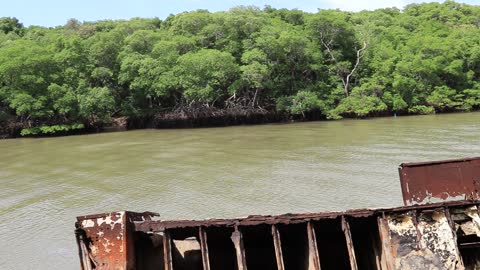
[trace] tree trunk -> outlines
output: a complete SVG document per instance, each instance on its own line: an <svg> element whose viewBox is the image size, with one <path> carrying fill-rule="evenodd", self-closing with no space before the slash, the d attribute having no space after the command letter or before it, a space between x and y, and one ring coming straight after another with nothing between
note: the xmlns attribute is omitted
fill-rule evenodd
<svg viewBox="0 0 480 270"><path fill-rule="evenodd" d="M360 64L363 57L365 53L365 51L367 47L367 44L364 40L363 45L363 47L356 51L356 62L353 68L349 74L347 75L345 79L341 79L344 84L344 90L347 97L349 96L349 85L351 76L352 76Z"/></svg>
<svg viewBox="0 0 480 270"><path fill-rule="evenodd" d="M256 104L257 100L258 91L258 87L255 91L254 97L252 103L252 108L254 108Z"/></svg>

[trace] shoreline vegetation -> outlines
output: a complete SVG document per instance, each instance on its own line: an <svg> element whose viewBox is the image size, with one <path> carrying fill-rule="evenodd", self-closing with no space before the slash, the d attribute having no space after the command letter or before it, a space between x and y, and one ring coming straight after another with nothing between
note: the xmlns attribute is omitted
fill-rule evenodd
<svg viewBox="0 0 480 270"><path fill-rule="evenodd" d="M441 3L410 4L402 9L389 8L372 11L348 12L337 10L320 10L316 13L308 13L298 10L277 9L267 6L263 8L239 6L224 12L192 11L170 16L164 20L136 18L129 20L82 22L71 18L65 25L52 28L36 26L25 27L14 17L0 17L0 137L53 136L96 132L117 127L128 129L147 128L183 128L349 118L476 111L480 109L480 6L445 1Z"/></svg>
<svg viewBox="0 0 480 270"><path fill-rule="evenodd" d="M26 137L40 138L41 137L53 137L111 132L115 132L145 129L173 129L223 127L245 125L278 124L284 124L304 122L325 121L340 121L343 119L352 119L365 120L386 117L403 117L410 116L431 115L436 113L421 114L404 112L404 114L399 114L396 112L392 114L384 113L361 118L357 117L344 117L340 119L327 119L320 110L310 111L302 116L298 115L294 115L282 112L270 112L262 110L252 111L228 111L215 109L215 111L197 112L193 115L185 112L181 113L175 112L171 112L148 117L134 118L120 117L111 119L110 123L99 126L85 126L82 124L77 124L60 126L56 125L51 126L45 125L39 127L27 128L18 123L12 123L1 131L7 130L11 133L0 133L0 139L10 139ZM439 114L443 114L464 113L468 111L440 112ZM475 110L467 112L477 112L480 110Z"/></svg>

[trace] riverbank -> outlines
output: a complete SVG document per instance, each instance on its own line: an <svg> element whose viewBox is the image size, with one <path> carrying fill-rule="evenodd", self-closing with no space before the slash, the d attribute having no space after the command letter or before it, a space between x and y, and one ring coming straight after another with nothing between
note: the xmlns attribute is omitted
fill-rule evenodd
<svg viewBox="0 0 480 270"><path fill-rule="evenodd" d="M326 120L320 111L314 111L307 113L303 116L294 115L283 112L271 111L258 108L230 108L222 109L205 107L203 108L189 108L173 111L169 111L141 117L118 117L112 118L111 124L105 125L83 123L84 128L67 130L54 133L44 134L40 133L26 135L29 137L63 136L110 131L120 131L149 128L154 129L189 128L212 127L217 127L241 125L252 125L272 123L303 121ZM0 138L15 138L22 137L22 129L31 128L32 123L10 122L4 128L0 127Z"/></svg>
<svg viewBox="0 0 480 270"><path fill-rule="evenodd" d="M284 112L270 111L262 109L249 109L247 110L235 108L227 109L205 108L201 110L185 110L170 112L159 113L154 115L142 117L114 117L109 125L100 125L84 124L84 128L67 130L48 134L34 134L22 136L22 130L30 127L28 124L19 122L10 122L4 126L0 126L0 139L9 139L23 137L51 137L75 135L88 134L106 132L114 132L141 129L161 129L221 127L244 125L254 125L274 123L287 123L317 121L339 121L340 119L334 120L328 119L319 111L313 111L300 115L291 114ZM365 117L360 117L353 115L345 116L341 119L369 119L381 117L393 117L423 115L423 114L403 112L402 113L386 112L376 114ZM457 111L458 112L438 112L437 114L466 113Z"/></svg>

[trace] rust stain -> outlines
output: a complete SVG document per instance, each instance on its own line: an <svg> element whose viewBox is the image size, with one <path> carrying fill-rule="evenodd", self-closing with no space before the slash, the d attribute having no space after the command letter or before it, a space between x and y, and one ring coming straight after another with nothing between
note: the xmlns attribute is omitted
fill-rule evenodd
<svg viewBox="0 0 480 270"><path fill-rule="evenodd" d="M203 269L206 270L210 270L209 255L207 239L207 235L204 228L199 226L200 249L201 248L202 259Z"/></svg>
<svg viewBox="0 0 480 270"><path fill-rule="evenodd" d="M127 258L126 233L125 212L117 212L94 218L90 218L79 220L79 226L85 233L86 246L90 252L90 261L95 269L109 269L113 265L117 265L119 269L128 269L126 262Z"/></svg>
<svg viewBox="0 0 480 270"><path fill-rule="evenodd" d="M349 223L345 216L342 216L341 223L342 221L342 229L344 233L346 241L349 258L350 262L351 270L358 270L358 269L355 252Z"/></svg>
<svg viewBox="0 0 480 270"><path fill-rule="evenodd" d="M243 240L243 236L241 232L238 227L239 226L235 226L235 231L231 234L231 239L234 245L236 254L237 262L237 266L238 270L247 270L247 266L246 262L244 244Z"/></svg>
<svg viewBox="0 0 480 270"><path fill-rule="evenodd" d="M88 252L88 256L82 256L82 265L83 269L110 269L125 270L134 269L135 262L133 254L134 250L133 243L134 245L133 232L134 230L133 221L146 221L156 214L147 212L145 213L135 213L123 211L104 214L78 217L76 225L77 239L78 244L84 252Z"/></svg>
<svg viewBox="0 0 480 270"><path fill-rule="evenodd" d="M272 234L274 245L276 259L277 265L277 270L283 270L285 269L283 260L282 247L279 230L278 229L276 225L272 225L271 230L272 228Z"/></svg>
<svg viewBox="0 0 480 270"><path fill-rule="evenodd" d="M377 217L377 221L382 250L381 251L380 263L381 269L390 270L394 269L393 261L394 263L393 254L393 248L391 244L390 237L390 232L388 226L388 222L384 213L382 215Z"/></svg>
<svg viewBox="0 0 480 270"><path fill-rule="evenodd" d="M171 270L173 269L172 250L172 241L168 232L164 232L163 236L164 258L164 269L167 270Z"/></svg>
<svg viewBox="0 0 480 270"><path fill-rule="evenodd" d="M244 218L230 219L217 219L195 220L147 220L143 222L135 223L135 230L140 231L161 231L173 228L189 228L202 226L207 227L229 227L233 228L236 226L251 226L265 224L271 225L274 224L293 224L304 223L308 221L316 221L326 219L334 219L339 218L344 215L350 217L367 217L374 216L383 212L404 212L414 210L420 210L443 207L453 207L459 205L475 205L478 201L470 200L462 200L458 201L451 201L420 205L414 205L391 208L363 209L334 212L311 213L297 214L289 214L272 216L268 215L262 216L249 216Z"/></svg>
<svg viewBox="0 0 480 270"><path fill-rule="evenodd" d="M309 266L308 270L320 270L320 262L316 236L315 231L313 227L312 222L309 221L307 224L308 249L309 255Z"/></svg>
<svg viewBox="0 0 480 270"><path fill-rule="evenodd" d="M441 200L454 200L469 199L478 200L480 188L480 158L468 158L461 159L415 163L405 163L401 164L399 169L403 198L405 205L429 203Z"/></svg>

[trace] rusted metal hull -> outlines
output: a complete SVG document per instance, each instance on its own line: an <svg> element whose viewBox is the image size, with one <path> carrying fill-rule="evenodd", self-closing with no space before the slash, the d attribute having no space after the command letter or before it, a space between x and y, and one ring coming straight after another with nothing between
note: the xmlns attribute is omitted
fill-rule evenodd
<svg viewBox="0 0 480 270"><path fill-rule="evenodd" d="M274 216L252 216L234 219L186 220L151 220L158 214L151 213L117 212L106 214L77 217L76 233L82 270L102 269L129 270L133 269L192 270L340 270L453 269L480 269L480 203L477 186L480 181L480 158L467 159L422 163L405 163L400 166L400 177L406 206L386 209L366 209L337 212L294 214ZM448 199L453 197L466 199L426 204L412 204L430 202L436 199Z"/></svg>
<svg viewBox="0 0 480 270"><path fill-rule="evenodd" d="M468 158L428 162L410 163L404 163L400 165L399 171L403 197L405 205L419 204L450 200L473 199L477 200L480 199L479 190L480 192L480 158L476 157L474 158Z"/></svg>
<svg viewBox="0 0 480 270"><path fill-rule="evenodd" d="M467 200L397 208L320 213L294 214L275 216L253 216L237 219L189 220L166 221L160 220L150 220L151 213L118 212L102 215L79 217L77 223L77 231L82 269L225 269L279 269L303 269L307 270L328 269L474 269L480 265L480 217L478 212L480 201Z"/></svg>

